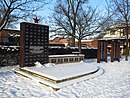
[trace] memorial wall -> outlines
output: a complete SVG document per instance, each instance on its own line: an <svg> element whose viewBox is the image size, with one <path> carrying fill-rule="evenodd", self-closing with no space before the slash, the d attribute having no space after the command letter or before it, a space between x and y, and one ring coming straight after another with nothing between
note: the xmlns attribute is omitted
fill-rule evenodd
<svg viewBox="0 0 130 98"><path fill-rule="evenodd" d="M49 36L49 26L43 25L32 23L22 22L20 25L20 65L21 67L28 66L33 66L36 61L37 63L37 61L41 63L41 64L48 63L48 52Z"/></svg>

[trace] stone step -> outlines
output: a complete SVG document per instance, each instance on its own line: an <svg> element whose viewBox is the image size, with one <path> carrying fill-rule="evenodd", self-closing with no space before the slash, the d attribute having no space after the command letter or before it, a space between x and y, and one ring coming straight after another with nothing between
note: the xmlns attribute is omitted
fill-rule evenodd
<svg viewBox="0 0 130 98"><path fill-rule="evenodd" d="M96 77L102 74L103 74L103 69L99 67L98 66L98 70L95 71L95 72L87 74L88 75L81 75L74 78L68 79L67 79L64 81L57 82L56 80L51 81L53 80L51 78L39 75L37 74L39 73L31 73L28 71L22 70L18 69L20 70L15 70L15 73L30 79L35 81L36 82L40 83L53 88L55 90L59 90L59 89L75 83L83 81L89 79Z"/></svg>

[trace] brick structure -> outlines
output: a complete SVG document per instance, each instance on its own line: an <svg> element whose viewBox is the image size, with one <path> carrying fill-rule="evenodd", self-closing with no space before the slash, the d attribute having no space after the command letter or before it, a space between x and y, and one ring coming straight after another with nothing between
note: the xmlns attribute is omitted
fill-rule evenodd
<svg viewBox="0 0 130 98"><path fill-rule="evenodd" d="M98 46L97 59L97 63L100 63L100 61L104 61L107 62L107 51L108 41L106 40L98 40Z"/></svg>
<svg viewBox="0 0 130 98"><path fill-rule="evenodd" d="M33 66L36 61L37 63L37 61L41 63L41 64L48 63L48 52L49 36L49 26L37 24L32 23L22 22L20 25L20 63L19 61L20 67L29 66Z"/></svg>
<svg viewBox="0 0 130 98"><path fill-rule="evenodd" d="M97 48L98 46L98 40L82 40L81 44L82 42L82 45L87 45L88 46Z"/></svg>
<svg viewBox="0 0 130 98"><path fill-rule="evenodd" d="M100 61L104 61L107 62L108 50L108 43L110 45L110 49L109 47L111 58L111 62L114 62L112 61L117 60L119 63L120 59L120 40L118 39L114 39L112 40L98 40L98 47L97 58L97 62L100 63Z"/></svg>
<svg viewBox="0 0 130 98"><path fill-rule="evenodd" d="M0 31L0 42L4 42L5 40L4 39L9 37L11 35L9 34L14 34L15 33L19 34L21 32L18 30L6 29L4 29Z"/></svg>
<svg viewBox="0 0 130 98"><path fill-rule="evenodd" d="M66 38L57 37L55 38L51 41L50 40L49 44L65 44L63 45L67 46L69 42L68 42Z"/></svg>

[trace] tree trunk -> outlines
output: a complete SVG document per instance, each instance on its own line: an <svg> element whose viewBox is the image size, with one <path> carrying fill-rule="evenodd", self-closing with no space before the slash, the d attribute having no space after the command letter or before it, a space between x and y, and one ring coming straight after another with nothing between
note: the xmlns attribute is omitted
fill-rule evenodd
<svg viewBox="0 0 130 98"><path fill-rule="evenodd" d="M70 46L75 47L75 37L73 36L71 37ZM75 32L73 28L72 33L72 35L75 35Z"/></svg>
<svg viewBox="0 0 130 98"><path fill-rule="evenodd" d="M80 55L81 53L81 39L79 39L78 42L78 49Z"/></svg>
<svg viewBox="0 0 130 98"><path fill-rule="evenodd" d="M129 33L128 26L128 22L126 25L126 55L125 53L126 57L125 55L125 60L128 61L128 56L129 52L128 45L128 37Z"/></svg>
<svg viewBox="0 0 130 98"><path fill-rule="evenodd" d="M129 10L128 7L129 9L128 0L124 1L126 2L127 6L126 5L127 11L125 15L126 27L126 55L125 60L128 61L128 56L129 52L128 45L128 39L129 35L128 24L129 20L128 17L129 15L128 14Z"/></svg>
<svg viewBox="0 0 130 98"><path fill-rule="evenodd" d="M75 47L75 37L72 37L71 42L71 46L74 47Z"/></svg>

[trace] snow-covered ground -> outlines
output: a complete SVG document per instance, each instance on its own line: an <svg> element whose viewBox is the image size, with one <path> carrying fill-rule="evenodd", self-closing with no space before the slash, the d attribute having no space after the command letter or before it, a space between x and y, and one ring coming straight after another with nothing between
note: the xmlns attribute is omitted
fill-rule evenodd
<svg viewBox="0 0 130 98"><path fill-rule="evenodd" d="M121 62L117 62L117 61L111 63L110 60L106 63L104 62L98 63L97 64L95 59L87 60L84 61L91 65L93 65L94 64L103 68L104 70L104 74L98 77L91 79L87 80L77 83L71 85L61 89L57 91L54 91L52 88L48 87L45 86L35 82L27 78L16 75L16 74L12 71L18 67L19 66L15 66L11 67L10 66L4 67L0 67L0 98L130 98L130 59L129 57L129 61L125 61L123 57L121 58Z"/></svg>

